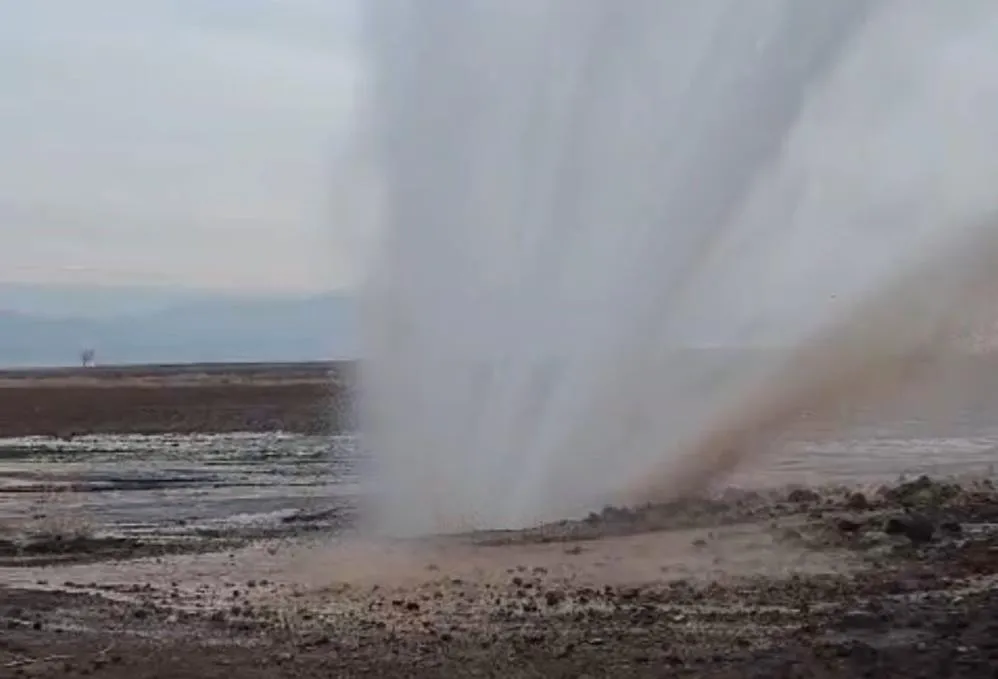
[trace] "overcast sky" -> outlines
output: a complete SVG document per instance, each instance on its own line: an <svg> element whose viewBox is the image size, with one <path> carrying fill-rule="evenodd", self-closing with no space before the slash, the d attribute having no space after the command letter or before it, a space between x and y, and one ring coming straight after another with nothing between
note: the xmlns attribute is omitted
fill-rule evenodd
<svg viewBox="0 0 998 679"><path fill-rule="evenodd" d="M34 0L2 3L0 21L0 281L82 282L246 289L309 290L348 287L357 274L351 225L330 191L331 176L344 172L344 152L356 113L362 70L357 54L358 20L353 0Z"/></svg>

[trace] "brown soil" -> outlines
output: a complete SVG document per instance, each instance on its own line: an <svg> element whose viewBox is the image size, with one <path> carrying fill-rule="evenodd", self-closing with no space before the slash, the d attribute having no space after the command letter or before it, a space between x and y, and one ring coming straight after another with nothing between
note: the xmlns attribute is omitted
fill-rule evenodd
<svg viewBox="0 0 998 679"><path fill-rule="evenodd" d="M655 508L611 511L595 518L495 540L495 536L459 536L427 543L274 545L208 557L185 557L0 572L8 586L0 594L0 677L340 677L993 677L998 660L998 493L989 482L960 486L920 479L867 495L800 490L781 498L730 499L713 512L689 511L680 530L656 524L664 514Z"/></svg>
<svg viewBox="0 0 998 679"><path fill-rule="evenodd" d="M109 367L105 368L14 371L0 373L0 437L43 435L66 437L82 434L169 433L220 433L236 431L284 431L302 433L323 433L342 429L346 415L347 374L350 366L318 363L306 364Z"/></svg>

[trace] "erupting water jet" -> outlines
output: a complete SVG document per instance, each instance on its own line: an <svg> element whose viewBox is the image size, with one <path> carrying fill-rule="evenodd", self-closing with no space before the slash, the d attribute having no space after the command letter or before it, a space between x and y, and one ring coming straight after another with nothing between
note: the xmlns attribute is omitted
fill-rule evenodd
<svg viewBox="0 0 998 679"><path fill-rule="evenodd" d="M409 533L519 526L583 512L608 501L662 499L701 489L747 456L770 446L801 410L898 389L922 359L945 345L949 331L981 308L994 284L998 226L987 219L998 207L998 81L989 71L998 60L998 8L988 2L828 0L629 0L401 0L370 5L372 135L384 200L383 240L365 292L362 413L365 445L373 454L374 510L385 529Z"/></svg>

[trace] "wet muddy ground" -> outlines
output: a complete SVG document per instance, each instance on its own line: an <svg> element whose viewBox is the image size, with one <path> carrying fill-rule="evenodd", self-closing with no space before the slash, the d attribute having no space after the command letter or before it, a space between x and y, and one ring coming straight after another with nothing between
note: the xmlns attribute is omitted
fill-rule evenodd
<svg viewBox="0 0 998 679"><path fill-rule="evenodd" d="M668 508L619 509L525 533L464 535L418 543L379 543L316 537L260 542L230 551L4 570L0 610L0 676L207 677L585 677L993 677L998 663L998 495L989 479L954 485L925 477L860 494L843 489L796 490L783 494L740 493Z"/></svg>
<svg viewBox="0 0 998 679"><path fill-rule="evenodd" d="M341 523L357 491L356 456L350 437L244 433L240 434L79 436L69 440L38 437L0 440L0 566L11 550L4 544L18 534L71 537L100 535L118 550L140 543L176 547L195 543L204 538L257 539L298 530L328 530Z"/></svg>
<svg viewBox="0 0 998 679"><path fill-rule="evenodd" d="M632 509L611 507L568 521L521 531L490 531L417 542L376 542L353 536L358 462L352 439L298 426L330 406L315 366L300 374L269 366L228 378L208 371L0 376L0 406L25 394L31 406L0 410L0 549L0 679L11 677L491 677L994 677L998 663L998 499L992 469L998 438L992 400L980 399L941 423L901 417L888 427L880 420L801 442L702 499ZM247 401L247 383L263 390ZM258 404L274 417L259 418Z"/></svg>

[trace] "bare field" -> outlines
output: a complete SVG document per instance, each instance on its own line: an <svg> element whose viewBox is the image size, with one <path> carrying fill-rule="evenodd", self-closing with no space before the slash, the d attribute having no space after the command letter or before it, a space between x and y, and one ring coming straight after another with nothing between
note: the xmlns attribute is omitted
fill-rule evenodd
<svg viewBox="0 0 998 679"><path fill-rule="evenodd" d="M172 433L201 433L279 431L322 433L341 429L351 365L340 363L310 363L306 364L205 364L11 370L0 372L0 437L45 436L70 437L81 434Z"/></svg>
<svg viewBox="0 0 998 679"><path fill-rule="evenodd" d="M308 362L304 363L216 363L125 365L98 366L89 368L73 367L33 368L0 370L0 388L22 388L27 387L89 385L107 387L142 385L165 386L183 384L282 384L339 381L351 373L352 365L346 362Z"/></svg>
<svg viewBox="0 0 998 679"><path fill-rule="evenodd" d="M341 431L356 367L353 362L314 362L310 363L257 363L103 366L91 368L48 368L0 370L0 437L39 435L68 436L82 434L263 432L280 430L301 433L323 433ZM889 404L888 410L896 406L933 427L948 427L967 418L980 419L998 411L998 354L952 357L939 362L924 385L912 389L902 404ZM861 421L879 421L884 415L880 408L874 413L858 412L846 416ZM810 423L812 427L839 429L842 421ZM711 360L708 352L691 352L690 361Z"/></svg>

